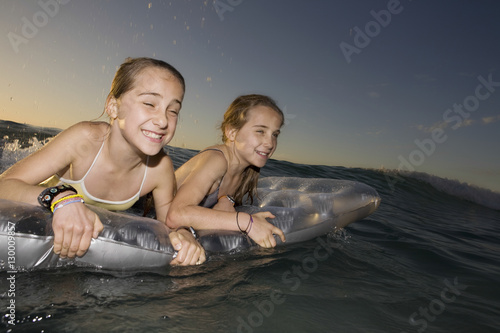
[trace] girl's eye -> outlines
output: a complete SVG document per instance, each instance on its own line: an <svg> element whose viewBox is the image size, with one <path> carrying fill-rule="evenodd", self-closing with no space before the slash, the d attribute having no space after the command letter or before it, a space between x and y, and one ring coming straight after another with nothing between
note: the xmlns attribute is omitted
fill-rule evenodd
<svg viewBox="0 0 500 333"><path fill-rule="evenodd" d="M154 105L150 103L145 103L143 104L150 107L154 107Z"/></svg>
<svg viewBox="0 0 500 333"><path fill-rule="evenodd" d="M176 110L169 110L168 112L172 114L173 115L177 116L179 112Z"/></svg>

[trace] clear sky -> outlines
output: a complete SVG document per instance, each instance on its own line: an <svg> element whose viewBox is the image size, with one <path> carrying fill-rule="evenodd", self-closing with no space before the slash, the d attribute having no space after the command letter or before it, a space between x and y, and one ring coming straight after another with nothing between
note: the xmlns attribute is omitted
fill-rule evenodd
<svg viewBox="0 0 500 333"><path fill-rule="evenodd" d="M95 1L59 0L21 1L2 0L0 4L1 51L0 76L0 119L64 129L78 121L94 119L100 115L116 68L128 57L144 56L157 57L174 65L186 77L187 89L176 136L170 144L180 147L199 149L219 142L218 125L226 108L240 94L260 93L272 96L286 113L286 121L274 158L300 163L353 167L416 170L500 191L500 5L499 1L433 0L376 1L372 0L332 1L326 0L247 0Z"/></svg>

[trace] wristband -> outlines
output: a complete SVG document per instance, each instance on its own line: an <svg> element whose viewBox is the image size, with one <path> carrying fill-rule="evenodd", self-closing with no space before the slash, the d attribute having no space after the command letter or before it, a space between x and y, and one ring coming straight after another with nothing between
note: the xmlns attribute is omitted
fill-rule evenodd
<svg viewBox="0 0 500 333"><path fill-rule="evenodd" d="M189 229L188 227L180 227L176 229L176 232L181 229L184 229L191 232L191 233L196 240L198 239L198 236L195 230L190 225Z"/></svg>
<svg viewBox="0 0 500 333"><path fill-rule="evenodd" d="M66 201L67 200L78 198L80 200L75 200L72 202L80 202L78 201L84 202L83 200L83 196L78 194L74 194L76 195L71 195L65 196L59 199L52 203L50 209L53 213L55 210L55 206Z"/></svg>
<svg viewBox="0 0 500 333"><path fill-rule="evenodd" d="M41 206L46 208L50 210L51 206L52 206L52 202L57 195L68 191L73 191L76 195L77 191L77 190L71 186L66 184L62 184L54 187L50 187L43 190L38 197L38 201Z"/></svg>
<svg viewBox="0 0 500 333"><path fill-rule="evenodd" d="M242 230L239 224L239 218L238 220L239 214L241 212L237 211L236 214L236 220L238 228L240 231L241 232L244 234L245 234L245 231Z"/></svg>
<svg viewBox="0 0 500 333"><path fill-rule="evenodd" d="M63 207L67 205L72 203L76 203L79 202L84 203L84 200L80 198L81 199L76 199L74 200L68 199L58 203L54 206L53 213L55 213L58 209Z"/></svg>
<svg viewBox="0 0 500 333"><path fill-rule="evenodd" d="M224 196L220 196L218 199L218 202L221 198L225 197L231 202L233 206L236 204L235 200L232 196L228 195L222 195Z"/></svg>
<svg viewBox="0 0 500 333"><path fill-rule="evenodd" d="M236 220L239 231L244 234L247 235L250 231L253 224L253 218L251 214L249 214L250 218L249 217L249 222L246 229L244 230L242 230L239 224L239 211L237 211L236 214Z"/></svg>
<svg viewBox="0 0 500 333"><path fill-rule="evenodd" d="M246 234L250 234L249 233L253 225L253 218L251 214L250 216L249 223L246 230L245 231Z"/></svg>

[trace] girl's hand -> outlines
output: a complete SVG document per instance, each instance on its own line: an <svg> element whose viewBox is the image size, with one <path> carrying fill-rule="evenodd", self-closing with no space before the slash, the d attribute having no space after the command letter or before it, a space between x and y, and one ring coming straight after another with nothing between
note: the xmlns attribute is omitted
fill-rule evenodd
<svg viewBox="0 0 500 333"><path fill-rule="evenodd" d="M275 247L277 243L273 235L278 235L281 239L282 243L286 241L283 231L275 226L268 222L267 222L266 218L276 218L273 214L269 212L260 212L252 215L253 221L253 225L248 226L249 229L248 236L260 246L266 248ZM248 222L240 220L240 226L243 228L242 224L248 223ZM247 214L242 214L244 215L240 215L240 219L244 216Z"/></svg>
<svg viewBox="0 0 500 333"><path fill-rule="evenodd" d="M82 256L88 250L92 238L97 238L99 233L103 230L103 226L99 218L94 212L89 209L82 203L70 203L56 210L53 216L52 225L54 233L54 252L63 258L67 257L72 258L76 256Z"/></svg>
<svg viewBox="0 0 500 333"><path fill-rule="evenodd" d="M169 236L171 243L174 248L178 253L175 259L171 261L170 265L179 265L183 266L194 265L199 265L206 261L205 251L203 248L190 232L190 231L183 229L179 229L178 231L174 231L169 234Z"/></svg>

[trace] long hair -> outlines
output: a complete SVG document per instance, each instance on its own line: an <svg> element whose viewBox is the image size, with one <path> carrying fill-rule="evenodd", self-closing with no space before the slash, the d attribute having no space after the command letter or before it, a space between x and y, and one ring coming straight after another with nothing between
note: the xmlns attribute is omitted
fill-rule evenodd
<svg viewBox="0 0 500 333"><path fill-rule="evenodd" d="M281 127L284 122L284 114L273 99L264 95L252 94L250 95L242 95L235 99L228 108L224 115L224 119L220 126L222 133L222 140L225 144L228 140L226 133L226 129L234 129L238 131L248 122L248 112L253 108L259 106L265 106L270 108L277 112L281 117L282 121L280 125ZM244 170L242 181L236 191L235 196L235 200L237 204L241 204L246 193L252 204L257 192L257 184L260 173L260 168L251 165Z"/></svg>

